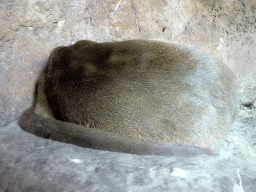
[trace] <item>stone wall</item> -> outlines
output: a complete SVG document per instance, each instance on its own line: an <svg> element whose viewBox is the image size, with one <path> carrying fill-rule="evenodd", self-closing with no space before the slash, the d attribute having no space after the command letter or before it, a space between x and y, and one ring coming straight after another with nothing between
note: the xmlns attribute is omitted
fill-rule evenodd
<svg viewBox="0 0 256 192"><path fill-rule="evenodd" d="M17 118L23 111L31 105L33 93L34 84L49 55L50 51L56 46L69 45L81 39L86 39L100 42L142 38L162 40L197 47L210 53L220 59L232 69L237 76L242 86L241 91L247 91L254 88L256 81L256 53L256 24L256 0L214 0L210 1L200 0L109 0L105 1L97 0L57 0L53 1L49 0L42 1L36 0L2 0L0 6L1 10L0 23L0 112L0 127Z"/></svg>

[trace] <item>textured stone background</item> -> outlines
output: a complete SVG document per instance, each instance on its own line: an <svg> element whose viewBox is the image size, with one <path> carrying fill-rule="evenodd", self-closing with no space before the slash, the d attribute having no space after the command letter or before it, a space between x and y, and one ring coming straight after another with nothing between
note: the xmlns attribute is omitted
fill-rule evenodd
<svg viewBox="0 0 256 192"><path fill-rule="evenodd" d="M256 100L256 36L256 0L107 0L53 0L1 0L0 9L0 126L9 125L0 128L0 191L44 192L81 191L125 191L129 192L158 191L229 192L255 192L256 186ZM34 84L52 49L57 46L72 44L78 40L85 39L101 42L134 39L140 38L157 39L197 47L217 57L233 70L241 84L240 93L240 112L231 131L225 139L218 144L214 149L219 152L218 156L203 156L196 158L173 158L157 156L141 156L88 149L36 137L21 130L15 122L8 124L17 119L22 112L31 105Z"/></svg>
<svg viewBox="0 0 256 192"><path fill-rule="evenodd" d="M201 0L109 0L105 1L97 0L86 1L82 0L46 0L42 1L34 0L2 0L0 6L1 11L0 22L0 87L0 127L16 119L31 103L34 83L50 52L55 46L70 45L78 40L85 39L93 40L98 42L141 38L158 39L197 47L210 53L220 59L234 71L242 84L244 89L251 88L256 80L256 70L254 66L256 62L256 25L256 0L213 0L209 1Z"/></svg>

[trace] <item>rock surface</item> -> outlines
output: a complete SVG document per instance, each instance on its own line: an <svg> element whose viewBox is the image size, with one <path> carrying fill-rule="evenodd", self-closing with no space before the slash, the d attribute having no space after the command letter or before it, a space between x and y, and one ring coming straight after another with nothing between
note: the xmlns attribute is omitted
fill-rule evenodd
<svg viewBox="0 0 256 192"><path fill-rule="evenodd" d="M71 0L61 1L15 0L11 1L3 0L0 5L0 118L0 130L0 191L48 191L176 191L193 191L254 192L256 188L256 137L255 133L256 119L255 103L256 71L255 65L256 61L256 26L256 0L215 0L211 1L187 0L135 0L131 1L117 0L102 1L98 0L84 1ZM203 156L196 158L170 158L158 156L140 156L87 149L43 139L24 132L18 127L16 122L8 124L19 117L22 112L31 105L35 81L45 63L50 52L55 46L70 45L78 40L85 39L101 42L106 41L114 41L139 38L157 39L197 47L215 56L225 63L234 71L241 85L241 110L233 129L230 133L215 149L219 152L219 156Z"/></svg>
<svg viewBox="0 0 256 192"><path fill-rule="evenodd" d="M255 133L256 119L256 108L255 101L256 90L252 90L250 95L241 95L241 104L239 114L228 136L213 149L219 154L215 156L201 156L192 158L174 158L159 156L143 156L88 149L40 138L25 132L19 128L16 122L0 129L0 191L45 192L61 192L96 191L100 192L117 191L124 192L157 191L169 191L176 192L180 191L203 192L254 192L256 188L256 137Z"/></svg>
<svg viewBox="0 0 256 192"><path fill-rule="evenodd" d="M255 25L256 17L256 1L226 0L203 1L195 0L150 0L146 1L138 0L131 1L117 0L102 1L98 0L92 1L84 1L68 0L64 2L60 0L52 1L24 0L26 1L17 0L9 1L5 0L1 2L0 31L0 98L0 127L14 120L27 108L31 105L34 84L52 49L57 46L68 45L82 39L92 40L97 42L144 38L164 40L199 48L215 56L228 65L235 73L245 89L252 87L256 80L256 70L254 66L256 61Z"/></svg>

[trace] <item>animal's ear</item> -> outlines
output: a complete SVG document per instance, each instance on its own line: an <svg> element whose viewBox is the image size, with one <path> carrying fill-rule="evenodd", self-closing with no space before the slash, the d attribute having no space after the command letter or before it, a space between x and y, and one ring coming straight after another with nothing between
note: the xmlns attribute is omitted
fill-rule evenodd
<svg viewBox="0 0 256 192"><path fill-rule="evenodd" d="M38 79L38 80L35 87L34 98L34 102L33 107L35 111L35 113L44 117L53 118L54 118L54 115L52 110L49 104L44 90L45 88L45 75L47 75L43 72L42 72Z"/></svg>
<svg viewBox="0 0 256 192"><path fill-rule="evenodd" d="M71 49L83 49L81 48L86 47L92 45L97 44L97 42L86 40L82 40L77 42L73 45L69 47L73 48Z"/></svg>

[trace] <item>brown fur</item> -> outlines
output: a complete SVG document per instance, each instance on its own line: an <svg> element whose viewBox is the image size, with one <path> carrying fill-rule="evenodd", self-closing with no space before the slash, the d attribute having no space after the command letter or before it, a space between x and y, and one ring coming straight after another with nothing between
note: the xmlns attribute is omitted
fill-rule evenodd
<svg viewBox="0 0 256 192"><path fill-rule="evenodd" d="M21 117L19 123L24 130L42 137L92 148L140 154L159 154L179 156L186 156L202 154L209 151L196 147L207 148L213 146L227 134L235 117L237 104L233 73L224 65L206 53L199 50L178 45L168 44L163 42L144 40L132 40L123 42L99 43L88 41L80 41L69 47L59 47L53 50L49 58L47 66L40 76L36 86L34 107L26 111Z"/></svg>

